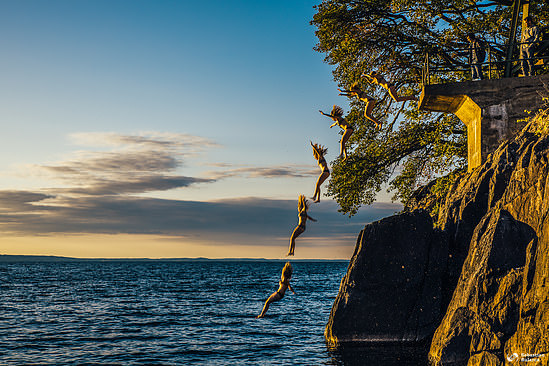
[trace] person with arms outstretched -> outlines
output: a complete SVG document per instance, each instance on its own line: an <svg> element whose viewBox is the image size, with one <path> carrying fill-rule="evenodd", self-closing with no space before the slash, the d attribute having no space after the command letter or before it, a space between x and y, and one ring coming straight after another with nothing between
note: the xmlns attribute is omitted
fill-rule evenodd
<svg viewBox="0 0 549 366"><path fill-rule="evenodd" d="M343 113L343 109L335 104L330 114L327 114L320 110L318 111L323 115L329 117L335 121L330 127L331 128L337 125L343 129L344 133L340 141L340 157L344 155L344 161L347 157L346 146L347 141L354 131L351 125L342 117Z"/></svg>
<svg viewBox="0 0 549 366"><path fill-rule="evenodd" d="M410 100L417 101L417 98L414 96L399 96L395 86L391 83L386 80L383 76L375 71L373 71L369 74L365 74L360 75L365 78L366 78L369 83L375 84L380 86L387 90L392 99L396 102L401 102Z"/></svg>
<svg viewBox="0 0 549 366"><path fill-rule="evenodd" d="M316 220L309 216L307 212L308 208L308 204L306 199L304 195L300 195L298 198L298 226L294 230L291 236L290 240L290 244L289 251L287 256L293 256L295 249L295 239L305 231L306 227L306 223L307 219L309 219L314 222L316 222Z"/></svg>
<svg viewBox="0 0 549 366"><path fill-rule="evenodd" d="M279 287L277 291L270 295L268 299L267 299L261 312L256 318L263 318L268 309L270 304L277 301L281 300L284 296L287 289L288 289L295 294L295 292L290 284L290 278L291 280L293 270L290 262L287 262L283 268L280 281L279 282Z"/></svg>
<svg viewBox="0 0 549 366"><path fill-rule="evenodd" d="M324 156L327 152L327 148L323 147L323 146L316 143L314 144L310 142L313 149L313 155L322 171L316 182L314 195L312 196L313 202L318 203L320 200L321 191L320 190L321 185L329 176L331 174Z"/></svg>
<svg viewBox="0 0 549 366"><path fill-rule="evenodd" d="M377 129L382 127L382 123L373 116L372 113L374 107L376 103L376 100L365 92L360 89L358 82L354 82L348 90L337 88L341 96L356 97L360 100L366 103L364 111L364 116L368 119L375 123Z"/></svg>

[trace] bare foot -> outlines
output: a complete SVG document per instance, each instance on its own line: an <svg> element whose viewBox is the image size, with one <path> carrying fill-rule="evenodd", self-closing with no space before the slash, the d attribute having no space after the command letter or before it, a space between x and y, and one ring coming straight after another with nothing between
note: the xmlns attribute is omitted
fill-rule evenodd
<svg viewBox="0 0 549 366"><path fill-rule="evenodd" d="M294 256L294 253L293 252L289 252L286 256Z"/></svg>
<svg viewBox="0 0 549 366"><path fill-rule="evenodd" d="M264 317L264 315L260 315L256 316L256 319L259 319Z"/></svg>

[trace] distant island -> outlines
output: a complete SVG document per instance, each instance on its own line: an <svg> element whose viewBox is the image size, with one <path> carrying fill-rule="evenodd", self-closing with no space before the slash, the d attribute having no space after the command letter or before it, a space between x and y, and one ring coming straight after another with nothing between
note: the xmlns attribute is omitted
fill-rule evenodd
<svg viewBox="0 0 549 366"><path fill-rule="evenodd" d="M139 262L183 262L206 261L240 262L245 261L253 262L256 261L267 261L282 262L286 259L245 258L227 258L215 259L202 257L194 258L81 258L57 256L35 255L0 255L0 263L29 262L87 262L92 261L113 262L122 261L126 262L130 261ZM310 262L346 262L349 260L316 259L299 259L293 261Z"/></svg>

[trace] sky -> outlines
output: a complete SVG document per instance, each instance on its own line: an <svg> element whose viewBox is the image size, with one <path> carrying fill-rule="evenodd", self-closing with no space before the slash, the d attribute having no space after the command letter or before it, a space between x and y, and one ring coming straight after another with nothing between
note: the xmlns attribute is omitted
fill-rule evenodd
<svg viewBox="0 0 549 366"><path fill-rule="evenodd" d="M89 258L166 258L170 257L247 258L283 258L288 249L288 239L297 223L297 195L312 196L319 171L308 141L318 142L328 147L328 162L338 157L338 131L328 128L332 121L318 113L319 109L328 111L334 103L348 109L347 99L339 96L332 75L332 67L323 61L324 55L312 50L317 41L310 23L318 1L169 0L8 0L0 2L0 36L2 81L0 91L0 254L56 255ZM400 205L381 195L378 203L363 207L352 219L338 212L336 203L327 197L310 207L309 214L319 221L308 223L306 232L297 239L296 258L347 259L352 255L357 237L364 225L399 211Z"/></svg>

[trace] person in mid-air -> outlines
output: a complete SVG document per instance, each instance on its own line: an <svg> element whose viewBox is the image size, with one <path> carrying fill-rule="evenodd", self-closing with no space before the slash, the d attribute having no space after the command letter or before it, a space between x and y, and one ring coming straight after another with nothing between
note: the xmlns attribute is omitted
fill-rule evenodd
<svg viewBox="0 0 549 366"><path fill-rule="evenodd" d="M340 141L340 157L344 156L345 160L347 157L346 147L346 143L354 131L351 125L342 117L343 113L343 109L336 105L334 105L330 114L327 114L320 110L318 111L323 115L329 117L335 121L330 127L331 128L337 125L343 129L344 133Z"/></svg>
<svg viewBox="0 0 549 366"><path fill-rule="evenodd" d="M313 155L322 171L316 182L314 195L312 196L313 202L318 203L320 200L321 191L320 188L322 183L329 177L330 173L327 163L324 157L327 152L327 148L323 147L323 146L316 143L314 144L310 142L313 149Z"/></svg>
<svg viewBox="0 0 549 366"><path fill-rule="evenodd" d="M364 116L368 119L375 123L377 129L382 127L382 123L373 116L372 113L374 107L376 103L376 100L365 92L360 89L358 82L354 82L348 90L337 88L341 96L356 97L360 100L366 103L364 111Z"/></svg>
<svg viewBox="0 0 549 366"><path fill-rule="evenodd" d="M308 208L308 203L304 195L300 195L298 198L298 226L294 230L291 236L290 240L290 244L289 251L287 256L293 256L295 249L295 239L305 231L306 227L306 223L307 219L309 219L314 222L316 222L316 220L309 216L307 212Z"/></svg>
<svg viewBox="0 0 549 366"><path fill-rule="evenodd" d="M366 78L369 83L375 84L380 86L387 90L392 99L396 102L402 102L410 100L417 101L417 98L414 96L399 96L395 86L391 83L386 80L383 76L375 71L373 71L369 74L362 74L363 77Z"/></svg>
<svg viewBox="0 0 549 366"><path fill-rule="evenodd" d="M263 318L268 309L270 304L277 301L281 300L284 296L287 289L288 289L295 294L295 292L290 284L290 278L291 280L293 270L290 262L287 262L283 268L280 281L279 282L279 287L277 291L270 295L268 299L267 299L261 312L256 318Z"/></svg>

